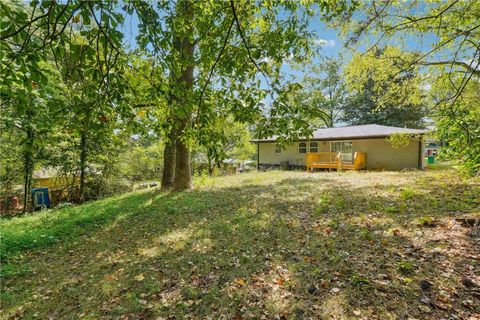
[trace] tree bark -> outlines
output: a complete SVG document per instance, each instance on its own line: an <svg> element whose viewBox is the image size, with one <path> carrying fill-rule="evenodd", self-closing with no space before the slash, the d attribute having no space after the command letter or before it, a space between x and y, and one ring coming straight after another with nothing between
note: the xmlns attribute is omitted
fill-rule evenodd
<svg viewBox="0 0 480 320"><path fill-rule="evenodd" d="M166 189L170 189L173 185L175 174L176 158L175 153L176 155L176 134L174 130L171 130L167 138L168 138L164 148L164 164L162 174L161 188L165 190Z"/></svg>
<svg viewBox="0 0 480 320"><path fill-rule="evenodd" d="M213 174L214 166L214 164L212 164L212 160L211 157L208 157L208 172L210 176Z"/></svg>
<svg viewBox="0 0 480 320"><path fill-rule="evenodd" d="M34 134L33 129L29 123L27 130L27 140L25 144L24 157L24 189L23 210L24 214L29 208L30 196L31 189L34 162L33 159L33 144Z"/></svg>
<svg viewBox="0 0 480 320"><path fill-rule="evenodd" d="M173 189L177 191L191 189L193 188L191 172L190 157L190 152L187 144L183 141L178 141L176 147L176 160L175 177L173 185Z"/></svg>
<svg viewBox="0 0 480 320"><path fill-rule="evenodd" d="M194 14L193 9L193 5L190 0L185 0L178 3L179 9L185 16L185 21L189 21L188 28L176 39L179 39L179 52L181 68L180 83L181 90L174 91L176 95L182 92L180 96L176 96L174 100L178 102L178 107L182 109L177 119L176 127L178 131L176 145L175 176L173 186L173 190L183 190L193 188L192 181L190 161L190 152L188 144L185 138L185 130L189 127L191 120L193 97L194 54L193 31L194 33L193 24Z"/></svg>

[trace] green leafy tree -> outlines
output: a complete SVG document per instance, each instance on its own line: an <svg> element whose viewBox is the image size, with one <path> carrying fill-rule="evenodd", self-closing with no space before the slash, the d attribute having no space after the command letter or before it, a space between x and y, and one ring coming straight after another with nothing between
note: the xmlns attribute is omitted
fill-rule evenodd
<svg viewBox="0 0 480 320"><path fill-rule="evenodd" d="M189 166L189 148L194 142L209 148L220 139L219 135L213 134L216 118L232 116L238 122L255 122L264 115L259 103L269 94L277 95L280 88L280 68L287 57L293 56L297 61L301 61L311 53L310 44L311 35L307 28L309 18L320 9L324 13L334 15L347 9L344 2L324 1L317 3L307 1L301 4L289 1L250 1L204 2L180 1L174 4L160 3L154 11L138 10L142 21L149 21L144 26L150 30L141 41L154 43L152 50L154 54L160 50L168 55L158 56L158 64L166 71L166 85L162 86L166 91L168 121L171 125L164 130L167 141L164 156L165 163L162 184L165 188L173 185L173 189L182 189L191 188L191 170ZM284 104L278 103L275 107L282 108Z"/></svg>
<svg viewBox="0 0 480 320"><path fill-rule="evenodd" d="M28 209L34 169L41 158L42 151L48 143L49 135L55 127L51 124L57 122L58 112L63 104L59 92L58 83L53 80L57 75L48 64L39 62L38 66L44 74L48 75L47 80L38 84L25 74L22 83L13 82L8 85L4 83L0 86L1 98L1 114L0 119L2 130L2 149L5 154L17 151L18 155L2 157L2 166L7 170L2 178L2 184L6 184L6 190L10 189L12 183L18 180L19 169L17 164L22 163L23 181L23 194L24 211Z"/></svg>
<svg viewBox="0 0 480 320"><path fill-rule="evenodd" d="M47 142L58 141L59 136L51 134L55 130L66 133L65 126L80 134L80 150L86 150L87 138L85 127L93 127L93 123L103 122L92 109L87 110L86 105L94 100L98 108L105 109L105 98L117 94L112 84L119 80L113 66L119 66L119 50L121 35L104 26L108 24L114 26L122 16L114 12L112 4L105 4L97 2L68 2L64 4L34 1L28 4L14 1L0 2L2 28L0 38L2 82L1 81L2 103L8 110L2 118L2 124L15 135L15 130L23 132L25 137L19 141L23 148L25 204L29 195L32 182L32 173L36 163L46 160L55 163L54 159L44 152ZM84 184L87 153L80 151L81 195ZM100 115L104 117L107 110L101 110ZM100 133L93 135L98 138L105 136ZM64 142L71 138L64 134ZM86 87L97 89L95 93ZM96 120L92 122L86 121L87 118ZM122 104L116 104L119 109ZM83 125L83 130L77 128ZM48 140L54 136L53 141ZM106 10L108 14L103 15Z"/></svg>
<svg viewBox="0 0 480 320"><path fill-rule="evenodd" d="M305 117L312 119L312 125L314 128L329 127L334 127L340 121L344 106L347 100L348 94L341 69L342 65L340 60L331 58L327 58L319 65L313 67L311 72L302 80L302 89L298 93L293 95L291 103L304 105L307 107Z"/></svg>
<svg viewBox="0 0 480 320"><path fill-rule="evenodd" d="M368 50L377 47L383 47L387 44L403 44L407 41L415 43L426 44L415 52L419 53L407 60L409 63L422 66L434 67L441 66L444 72L449 73L458 70L469 75L480 75L478 58L479 54L478 40L480 36L480 30L478 26L478 20L480 16L480 3L475 0L458 1L454 0L446 1L386 1L378 4L373 1L362 2L357 8L357 15L351 15L349 20L344 16L341 24L344 28L345 33L349 35L349 42L353 45L362 41ZM393 55L389 57L397 60L397 56ZM455 94L462 94L457 89Z"/></svg>
<svg viewBox="0 0 480 320"><path fill-rule="evenodd" d="M7 127L2 116L2 125L0 129L0 192L3 194L10 194L13 190L15 185L19 183L20 179L19 178L24 170L22 169L21 146L18 144L19 138L14 130L17 130ZM2 105L2 111L4 112L4 108Z"/></svg>
<svg viewBox="0 0 480 320"><path fill-rule="evenodd" d="M428 107L433 110L432 117L436 120L438 129L442 137L448 137L449 145L447 149L451 156L458 155L472 172L477 172L478 163L472 138L477 130L477 108L470 102L472 95L471 87L478 87L478 80L480 76L480 48L478 44L480 37L480 28L478 22L480 18L480 2L475 0L456 1L386 1L379 3L372 1L361 2L356 14L346 15L336 21L349 37L349 44L354 47L360 42L367 52L375 48L381 48L389 44L403 45L407 42L415 44L412 55L399 57L396 53L384 58L423 68L432 77L432 105ZM468 147L460 148L465 142L469 142Z"/></svg>
<svg viewBox="0 0 480 320"><path fill-rule="evenodd" d="M433 98L432 105L436 106L432 112L432 116L436 124L436 135L439 140L447 142L446 146L442 147L441 154L444 158L461 161L470 174L477 175L480 173L480 106L478 102L480 101L480 81L477 79L472 79L465 87L461 96L456 100L454 104L449 103L445 104L439 102L454 94L456 90L462 83L463 77L459 76L454 77L445 75L435 79L432 86L432 94Z"/></svg>
<svg viewBox="0 0 480 320"><path fill-rule="evenodd" d="M423 119L426 115L424 94L420 88L423 80L416 67L404 62L411 54L402 52L399 48L388 47L383 50L374 50L364 55L356 54L345 68L345 79L351 94L344 108L343 120L349 124L356 125L373 123L394 126L420 128L424 126ZM393 60L386 58L394 54L400 57L405 56L405 59Z"/></svg>
<svg viewBox="0 0 480 320"><path fill-rule="evenodd" d="M124 33L122 24L128 15L138 17L137 46L149 56L159 75L157 85L158 95L163 97L161 107L166 106L164 115L167 120L163 128L167 143L165 147L164 162L166 187L172 186L178 190L192 188L189 149L192 144L210 145L218 136L205 134L217 117L233 116L236 121L253 122L265 115L259 103L268 94L275 98L284 98L278 92L280 88L280 69L286 58L292 56L298 63L311 54L310 46L312 35L307 29L309 18L318 12L331 18L350 10L346 2L329 0L296 2L288 1L193 1L189 0L148 2L144 1L111 2L73 0L65 3L45 1L34 1L27 10L21 3L2 3L2 30L0 36L2 54L2 68L5 72L5 82L18 82L21 74L41 77L36 61L40 59L49 60L45 52L52 52L54 62L59 62L72 45L78 30L85 41L80 53L102 80L97 84L102 86L117 77L113 70L124 53L121 49ZM281 114L284 103L277 103L273 105ZM13 61L19 68L10 68ZM303 123L293 125L301 127Z"/></svg>
<svg viewBox="0 0 480 320"><path fill-rule="evenodd" d="M118 163L116 164L119 174L116 175L121 178L133 181L142 181L146 180L157 179L163 164L163 150L164 146L162 142L159 141L158 137L154 136L156 140L150 139L132 139L120 156Z"/></svg>
<svg viewBox="0 0 480 320"><path fill-rule="evenodd" d="M230 119L223 119L218 123L216 125L216 129L214 134L218 135L218 139L211 140L213 143L207 147L203 146L199 149L205 152L208 164L208 169L210 174L212 173L215 166L220 167L223 160L230 158L241 161L252 159L252 158L255 153L255 147L250 141L252 137L247 125L233 121L230 117ZM215 131L209 130L210 134Z"/></svg>
<svg viewBox="0 0 480 320"><path fill-rule="evenodd" d="M65 117L64 127L69 131L78 151L78 164L79 188L78 201L85 200L87 172L105 177L112 161L117 153L120 133L121 124L119 120L127 121L134 116L130 108L125 102L125 93L126 85L123 76L126 62L123 56L117 58L117 62L113 65L109 66L107 62L109 50L101 45L97 47L97 54L102 57L95 59L84 52L89 50L87 39L81 35L85 30L84 26L79 26L62 54L57 57L56 65L60 73L64 88L64 101L66 109L63 113ZM100 63L101 70L97 70L97 63Z"/></svg>

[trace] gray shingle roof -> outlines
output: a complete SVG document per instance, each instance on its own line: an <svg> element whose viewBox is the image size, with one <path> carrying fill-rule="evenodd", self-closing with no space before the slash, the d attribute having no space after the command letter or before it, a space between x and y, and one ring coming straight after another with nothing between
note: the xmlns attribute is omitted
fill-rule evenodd
<svg viewBox="0 0 480 320"><path fill-rule="evenodd" d="M393 134L399 133L414 134L423 134L427 132L427 130L414 129L395 127L372 124L367 125L363 125L342 127L321 129L316 130L310 138L312 140L322 140L343 139L378 138L387 137ZM257 142L264 141L275 141L278 136L272 136L274 137L263 139L256 139L251 141Z"/></svg>

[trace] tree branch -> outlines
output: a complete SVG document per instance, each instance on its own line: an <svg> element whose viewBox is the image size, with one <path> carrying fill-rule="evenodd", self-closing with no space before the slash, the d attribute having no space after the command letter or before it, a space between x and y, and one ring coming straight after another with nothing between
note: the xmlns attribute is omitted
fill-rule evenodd
<svg viewBox="0 0 480 320"><path fill-rule="evenodd" d="M209 83L216 67L227 45L234 23L234 19L232 19L228 30L226 35L221 49L210 71L207 79L202 89L200 96L200 104L202 103L203 97L206 89Z"/></svg>
<svg viewBox="0 0 480 320"><path fill-rule="evenodd" d="M270 88L270 84L266 75L264 72L258 65L251 55L250 49L247 43L242 30L240 24L235 7L234 2L233 0L230 0L230 5L233 13L235 24L236 22L237 29L239 33L243 43L247 51L247 54L249 59L254 65L259 72L261 72Z"/></svg>
<svg viewBox="0 0 480 320"><path fill-rule="evenodd" d="M444 61L436 61L422 62L418 62L418 64L427 66L438 65L454 65L459 66L465 69L471 73L475 75L476 75L480 76L480 69L478 69L472 66L472 65L462 61L453 61L448 60Z"/></svg>

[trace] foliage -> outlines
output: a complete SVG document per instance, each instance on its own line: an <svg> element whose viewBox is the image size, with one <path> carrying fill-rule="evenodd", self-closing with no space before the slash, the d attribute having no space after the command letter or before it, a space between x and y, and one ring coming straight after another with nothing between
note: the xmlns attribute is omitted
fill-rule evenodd
<svg viewBox="0 0 480 320"><path fill-rule="evenodd" d="M301 87L299 83L293 83L284 86L278 93L278 97L272 103L271 107L268 111L268 116L257 122L255 128L256 138L278 136L277 141L283 144L303 138L312 134L314 128L310 119L319 117L321 110L317 108L312 109L310 105L301 103L295 103L294 97L298 97L298 93Z"/></svg>
<svg viewBox="0 0 480 320"><path fill-rule="evenodd" d="M406 147L410 144L412 139L421 141L424 139L422 135L416 135L408 134L397 133L390 135L387 139L394 148Z"/></svg>
<svg viewBox="0 0 480 320"><path fill-rule="evenodd" d="M416 57L412 56L407 60L410 64L431 67L441 67L444 73L450 73L458 71L466 73L467 77L474 74L479 75L478 67L480 62L478 59L479 51L476 39L480 39L480 31L478 27L478 19L480 15L480 4L475 0L458 1L454 0L446 1L428 1L424 2L416 1L409 2L399 1L387 1L378 6L369 2L364 2L357 8L359 12L340 22L344 28L344 32L349 35L351 44L356 44L361 41L367 43L367 48L384 47L388 44L404 45L406 41L416 44L427 44L423 46L412 46L417 53ZM391 54L390 59L396 60L400 57ZM367 42L368 38L372 39L373 44ZM454 95L461 94L461 91L457 90ZM433 32L436 37L431 37Z"/></svg>
<svg viewBox="0 0 480 320"><path fill-rule="evenodd" d="M423 127L423 118L426 114L422 92L420 88L422 79L416 67L404 62L412 55L394 47L388 47L383 50L374 50L364 55L355 54L345 69L345 80L350 91L350 98L345 105L343 120L350 124L379 124L403 127L419 128ZM399 56L398 60L386 59L392 55Z"/></svg>
<svg viewBox="0 0 480 320"><path fill-rule="evenodd" d="M209 169L211 172L214 166L220 167L223 160L228 158L241 161L252 159L256 151L254 144L249 141L253 138L252 137L247 125L236 122L231 118L221 120L209 130L209 134L213 134L218 135L207 147L200 145L193 149L193 154L198 158L203 156L208 164Z"/></svg>
<svg viewBox="0 0 480 320"><path fill-rule="evenodd" d="M480 85L479 79L472 79L465 87L461 96L452 104L450 102L438 104L434 110L433 116L436 121L436 135L439 140L447 142L446 146L442 148L442 157L449 159L457 159L461 160L468 172L473 175L478 175L480 172L480 106L478 102L480 99L480 92L478 89ZM433 85L432 93L436 99L431 103L436 103L445 99L445 97L454 94L456 87L465 83L463 78L446 76L437 78Z"/></svg>
<svg viewBox="0 0 480 320"><path fill-rule="evenodd" d="M418 68L402 62L411 59L412 54L404 52L400 49L396 47L387 47L383 49L375 49L363 55L358 53L353 56L346 67L345 74L345 80L350 89L355 93L359 93L363 91L366 83L370 80L373 82L372 93L376 100L379 109L385 108L385 106L400 102L406 105L408 104L417 105L422 102L422 95L419 87L421 79L418 73ZM397 55L398 59L394 60L386 58Z"/></svg>
<svg viewBox="0 0 480 320"><path fill-rule="evenodd" d="M24 210L28 209L29 197L34 169L38 167L39 161L44 156L45 148L50 142L50 136L55 129L58 118L58 113L62 108L63 104L60 92L61 86L54 78L59 75L49 63L39 62L37 66L39 71L43 72L44 82L40 85L36 82L34 77L24 75L21 83L15 82L10 82L5 78L0 84L0 98L2 111L0 117L2 133L2 150L1 165L6 171L2 176L1 184L4 191L9 192L23 179L23 195Z"/></svg>
<svg viewBox="0 0 480 320"><path fill-rule="evenodd" d="M227 150L227 157L240 160L242 161L247 160L252 160L256 153L255 143L254 145L251 141L253 138L249 129L243 124L233 123L229 131L226 135L227 141L229 141L229 147Z"/></svg>
<svg viewBox="0 0 480 320"><path fill-rule="evenodd" d="M9 193L13 191L15 185L19 182L19 178L23 171L21 153L22 155L21 149L16 136L9 131L6 130L5 126L0 127L0 139L2 143L0 143L0 189L1 193Z"/></svg>
<svg viewBox="0 0 480 320"><path fill-rule="evenodd" d="M104 179L108 176L122 137L122 127L132 115L124 97L127 85L123 80L124 56L120 56L120 34L104 29L105 24L116 24L115 19L121 19L118 14L111 11L113 3L105 4L92 2L88 3L82 2L61 4L35 1L28 5L10 1L1 3L2 15L1 45L2 49L2 81L1 85L2 101L2 126L8 130L12 142L16 141L22 148L25 194L29 194L33 170L44 166L54 167L59 174L80 179L80 197L75 195L76 200L83 199L87 172L101 173ZM104 10L109 11L110 17L103 16Z"/></svg>
<svg viewBox="0 0 480 320"><path fill-rule="evenodd" d="M369 52L378 48L384 48L390 45L400 45L404 47L407 42L412 53L401 56L394 52L385 56L385 60L398 61L406 65L420 67L431 76L433 102L430 108L435 109L433 115L441 137L448 140L450 146L446 149L450 157L460 157L468 170L473 173L478 172L478 146L473 142L478 128L478 112L476 106L471 104L472 90L467 88L477 87L480 74L480 48L478 44L480 33L478 22L480 15L480 3L475 0L458 1L449 0L445 1L386 1L377 5L372 2L364 2L359 5L357 13L335 21L349 37L349 45L354 46L360 43Z"/></svg>
<svg viewBox="0 0 480 320"><path fill-rule="evenodd" d="M331 58L327 58L318 66L314 66L311 73L302 80L303 87L299 96L295 98L296 103L304 103L308 105L313 109L312 113L314 122L314 127L318 128L323 127L334 127L339 121L342 115L342 111L347 100L348 93L343 78L341 56L337 59ZM314 110L316 107L319 111Z"/></svg>
<svg viewBox="0 0 480 320"><path fill-rule="evenodd" d="M163 165L163 144L156 135L145 139L132 139L120 156L116 165L117 177L133 181L140 181L158 179Z"/></svg>
<svg viewBox="0 0 480 320"><path fill-rule="evenodd" d="M276 109L271 111L270 115L273 120L266 125L271 126L284 127L282 134L282 139L290 141L304 133L310 133L311 130L323 127L333 127L339 120L347 95L346 89L341 75L341 63L331 58L326 58L326 61L319 65L313 66L307 76L304 77L300 84L293 83L285 86L283 90L283 94L279 96L278 101L273 104ZM258 131L265 129L260 125ZM297 121L300 125L293 125ZM286 97L285 101L280 100L284 97ZM284 132L286 128L290 133ZM279 131L279 128L273 131ZM302 122L298 121L300 118Z"/></svg>
<svg viewBox="0 0 480 320"><path fill-rule="evenodd" d="M88 60L96 61L96 69L83 69L103 77L107 80L110 76L110 68L116 64L123 34L115 30L123 20L123 15L117 11L117 4L113 2L104 3L75 1L66 3L60 3L45 1L33 1L27 4L15 0L2 2L0 8L2 12L1 19L2 27L0 35L0 43L2 55L1 63L3 76L3 83L8 86L13 85L23 86L26 77L40 86L49 79L40 66L42 61L48 60L58 62L65 58L65 51L71 49L74 53L73 55L81 56ZM82 36L85 40L83 49L77 46L73 51L72 43L79 29ZM25 83L26 88L31 91L34 86L30 83ZM108 81L104 82L108 85Z"/></svg>

